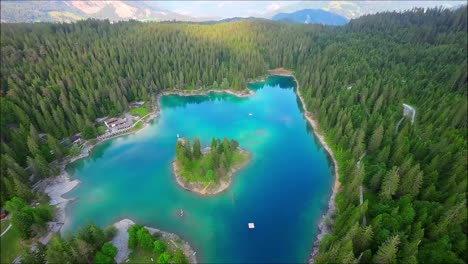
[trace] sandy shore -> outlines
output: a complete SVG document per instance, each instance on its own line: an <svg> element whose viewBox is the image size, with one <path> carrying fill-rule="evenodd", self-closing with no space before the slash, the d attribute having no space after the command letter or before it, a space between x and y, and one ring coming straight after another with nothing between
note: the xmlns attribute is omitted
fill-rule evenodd
<svg viewBox="0 0 468 264"><path fill-rule="evenodd" d="M205 196L210 196L218 194L228 189L232 182L232 178L234 177L236 173L243 169L247 165L248 165L251 159L251 154L247 150L239 149L243 155L248 155L248 159L247 159L242 163L236 165L232 167L226 176L224 176L216 186L205 186L204 183L199 182L193 183L189 183L185 178L180 175L180 167L177 161L172 162L173 175L175 176L177 182L180 186L186 190Z"/></svg>
<svg viewBox="0 0 468 264"><path fill-rule="evenodd" d="M128 242L129 236L127 230L136 223L129 219L124 219L114 224L118 231L115 237L110 241L118 248L118 253L114 260L118 263L122 263L126 261L131 251L128 247ZM161 233L162 239L167 242L171 246L177 247L181 249L187 257L190 263L197 263L196 257L196 253L191 247L188 242L181 240L177 235L157 229L144 226L152 234L157 232Z"/></svg>
<svg viewBox="0 0 468 264"><path fill-rule="evenodd" d="M58 209L56 216L56 221L64 223L65 219L65 208L68 202L73 199L68 199L61 197L70 191L80 184L80 180L71 180L69 175L64 169L61 174L56 178L46 187L45 192L49 195L50 199L50 205L56 205Z"/></svg>
<svg viewBox="0 0 468 264"><path fill-rule="evenodd" d="M309 258L308 263L313 264L318 253L320 243L323 237L327 234L331 232L330 228L327 224L327 220L331 220L332 215L336 212L335 200L336 196L340 188L339 175L339 168L338 163L334 154L332 150L325 140L324 136L319 132L318 121L314 118L313 114L307 111L305 102L300 92L299 85L298 81L291 71L286 70L283 68L280 68L269 71L270 75L274 75L287 76L294 78L297 85L296 92L301 102L305 117L312 127L315 135L319 140L324 149L327 151L332 160L334 164L335 179L332 192L328 204L328 209L323 215L318 228L320 230L315 242L314 241L314 246Z"/></svg>
<svg viewBox="0 0 468 264"><path fill-rule="evenodd" d="M45 245L50 241L51 237L56 233L60 232L62 227L66 221L66 207L72 199L63 198L62 196L73 189L81 183L79 180L71 180L71 177L66 170L66 167L70 164L78 160L88 157L96 146L115 137L111 137L98 141L94 144L90 144L89 141L84 144L81 153L77 156L65 158L59 165L60 172L59 176L48 178L39 183L39 189L42 189L50 198L50 204L56 206L56 208L53 222L49 222L49 232L38 240ZM150 121L156 117L158 112L154 112L156 114L148 116L150 117L144 121L144 127L138 130L115 136L117 137L141 131L149 125Z"/></svg>
<svg viewBox="0 0 468 264"><path fill-rule="evenodd" d="M66 168L68 161L64 161L64 162L60 164L60 175L54 178L49 178L45 180L41 183L45 186L43 190L50 198L50 204L56 206L55 214L52 221L48 223L48 232L37 240L43 244L47 244L50 240L52 236L60 231L66 220L66 208L70 201L74 199L67 199L62 196L70 191L80 184L80 180L71 180L70 175L67 173Z"/></svg>

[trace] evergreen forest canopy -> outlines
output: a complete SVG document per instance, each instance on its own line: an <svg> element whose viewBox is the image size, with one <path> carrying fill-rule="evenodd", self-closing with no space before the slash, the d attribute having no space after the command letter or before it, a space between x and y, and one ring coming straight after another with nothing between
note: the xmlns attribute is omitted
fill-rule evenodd
<svg viewBox="0 0 468 264"><path fill-rule="evenodd" d="M226 137L222 140L213 138L210 147L208 151L202 150L200 140L196 137L193 143L193 148L191 145L190 139L181 139L177 141L176 148L176 159L181 168L183 177L190 181L197 181L206 182L219 181L220 178L226 176L231 169L233 165L245 162L248 157L238 149L239 144L235 139L228 140Z"/></svg>
<svg viewBox="0 0 468 264"><path fill-rule="evenodd" d="M176 87L186 89L219 86L243 89L249 79L264 75L269 68L284 67L294 70L308 110L314 114L339 160L342 187L337 199L337 213L334 217L333 232L322 240L316 262L321 263L418 263L464 263L467 258L467 221L466 200L467 178L467 11L465 7L457 10L433 9L416 9L403 13L388 12L361 17L342 27L282 24L269 21L241 21L211 25L122 22L111 24L107 21L88 20L72 24L2 24L1 39L1 204L17 196L27 201L34 199L30 174L37 175L33 180L51 175L49 161L62 158L65 153L58 141L77 132L95 133L94 119L117 114L127 109L130 101L148 100L163 90ZM407 118L396 131L396 125L403 115L402 102L412 106L418 111L413 125ZM364 188L364 203L360 206L359 191L361 183ZM48 134L47 140L42 140L41 133ZM360 167L356 163L365 154Z"/></svg>

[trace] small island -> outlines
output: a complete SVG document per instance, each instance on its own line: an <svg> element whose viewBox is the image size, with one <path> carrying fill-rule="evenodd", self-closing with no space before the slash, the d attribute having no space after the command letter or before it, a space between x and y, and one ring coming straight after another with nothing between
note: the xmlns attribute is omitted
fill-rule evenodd
<svg viewBox="0 0 468 264"><path fill-rule="evenodd" d="M201 149L200 139L195 138L192 146L190 140L184 138L178 139L176 146L176 158L173 163L173 169L177 182L185 189L203 195L213 195L226 190L229 186L235 173L245 167L250 162L250 153L240 148L239 143L235 140L230 140L225 137L223 140L213 138L210 147Z"/></svg>

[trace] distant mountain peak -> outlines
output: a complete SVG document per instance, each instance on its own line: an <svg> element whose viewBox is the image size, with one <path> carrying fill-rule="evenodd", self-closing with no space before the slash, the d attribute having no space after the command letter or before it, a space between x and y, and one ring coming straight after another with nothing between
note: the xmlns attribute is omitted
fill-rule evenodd
<svg viewBox="0 0 468 264"><path fill-rule="evenodd" d="M1 1L1 14L2 22L72 22L77 20L90 18L101 19L108 19L112 21L127 20L132 19L144 21L162 21L169 20L190 21L198 19L159 8L155 3L140 1L81 1L70 0L66 1Z"/></svg>
<svg viewBox="0 0 468 264"><path fill-rule="evenodd" d="M340 25L344 25L348 22L347 18L331 12L319 9L304 9L300 10L290 13L279 13L273 16L271 20L280 21L297 23L314 24L333 25L337 26Z"/></svg>
<svg viewBox="0 0 468 264"><path fill-rule="evenodd" d="M101 11L106 7L111 7L120 18L129 18L135 16L138 10L138 8L129 5L122 1L70 1L71 5L83 12L87 14L93 14L97 13ZM148 10L150 9L145 9Z"/></svg>

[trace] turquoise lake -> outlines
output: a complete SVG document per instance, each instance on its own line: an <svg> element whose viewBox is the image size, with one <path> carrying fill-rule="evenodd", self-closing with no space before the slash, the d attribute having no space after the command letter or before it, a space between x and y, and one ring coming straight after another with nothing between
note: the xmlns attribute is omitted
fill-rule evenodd
<svg viewBox="0 0 468 264"><path fill-rule="evenodd" d="M248 85L257 93L247 99L225 94L212 94L205 96L162 96L161 101L161 114L149 126L140 132L107 141L95 148L91 156L72 164L67 168L72 176L83 182L65 196L69 198L79 198L67 207L67 221L63 230L73 232L90 221L104 228L126 217L138 223L176 233L194 247L198 261L211 263L282 262L306 262L316 237L321 216L326 208L334 179L332 164L303 115L301 104L295 92L295 81L288 77L273 76L262 82ZM221 194L210 197L202 197L180 188L171 172L171 162L174 158L177 135L193 139L196 135L201 139L202 147L210 144L212 137L222 138L226 137L238 140L241 147L253 153L251 163L236 175L229 189ZM185 215L182 219L177 214L180 209L184 209ZM255 222L255 229L248 229L248 222Z"/></svg>

